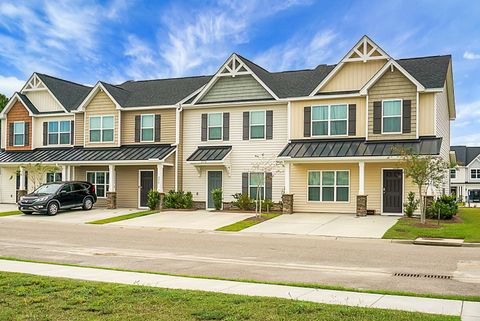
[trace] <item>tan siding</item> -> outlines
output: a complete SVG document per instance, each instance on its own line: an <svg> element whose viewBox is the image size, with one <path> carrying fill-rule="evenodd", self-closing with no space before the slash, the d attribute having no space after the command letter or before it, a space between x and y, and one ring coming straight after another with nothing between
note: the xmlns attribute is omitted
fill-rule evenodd
<svg viewBox="0 0 480 321"><path fill-rule="evenodd" d="M356 98L323 99L303 101L295 101L291 102L291 139L304 139L304 107L311 106L329 104L356 104L356 136L349 136L352 137L365 137L366 133L365 131L366 117L365 106L366 100L362 97ZM322 137L312 137L317 139ZM325 138L330 138L332 137L325 136Z"/></svg>
<svg viewBox="0 0 480 321"><path fill-rule="evenodd" d="M321 92L342 91L353 90L358 90L364 86L382 67L386 61L384 60L374 60L366 62L347 62L335 76L319 91Z"/></svg>
<svg viewBox="0 0 480 321"><path fill-rule="evenodd" d="M86 173L88 171L107 171L108 173L109 169L108 166L76 166L75 169L75 179L77 180L81 180L86 181L87 178ZM96 205L97 206L102 206L100 207L106 206L107 202L106 203L106 198L98 198Z"/></svg>
<svg viewBox="0 0 480 321"><path fill-rule="evenodd" d="M435 117L434 113L434 104L435 98L434 100L435 94L433 93L423 93L425 94L420 94L419 99L419 136L423 136L434 135L435 131L435 126L434 121Z"/></svg>
<svg viewBox="0 0 480 321"><path fill-rule="evenodd" d="M63 108L47 90L43 90L41 91L29 91L25 92L25 94L33 104L40 112L61 111L63 112L65 110Z"/></svg>
<svg viewBox="0 0 480 321"><path fill-rule="evenodd" d="M369 90L368 93L369 108L368 115L369 119L368 126L369 133L368 134L368 139L371 140L398 139L407 139L416 138L416 105L417 107L416 98L416 86L399 71L395 69L392 73L389 69ZM396 99L411 100L411 133L407 134L373 134L373 103L376 101L381 101L387 99Z"/></svg>
<svg viewBox="0 0 480 321"><path fill-rule="evenodd" d="M78 113L76 114L75 115L75 133L74 131L75 139L75 146L83 146L84 144L84 113Z"/></svg>
<svg viewBox="0 0 480 321"><path fill-rule="evenodd" d="M121 111L121 121L122 125L121 130L121 137L122 145L134 144L138 144L138 142L135 142L135 116L145 114L161 114L161 143L166 144L175 144L175 125L176 127L175 118L175 107L170 109L160 109L144 111Z"/></svg>
<svg viewBox="0 0 480 321"><path fill-rule="evenodd" d="M220 77L201 100L201 102L214 102L240 100L273 98L251 75L240 76L232 77L228 76Z"/></svg>
<svg viewBox="0 0 480 321"><path fill-rule="evenodd" d="M55 121L71 121L75 118L71 115L65 115L67 116L49 117L33 118L34 125L33 140L33 148L35 148L44 147L43 142L43 124L44 122ZM67 146L71 146L69 145L46 145L50 147Z"/></svg>
<svg viewBox="0 0 480 321"><path fill-rule="evenodd" d="M99 91L91 101L86 107L85 116L85 147L113 147L118 146L118 121L119 113L115 105L112 101L103 91ZM89 143L89 121L91 116L114 116L114 143Z"/></svg>

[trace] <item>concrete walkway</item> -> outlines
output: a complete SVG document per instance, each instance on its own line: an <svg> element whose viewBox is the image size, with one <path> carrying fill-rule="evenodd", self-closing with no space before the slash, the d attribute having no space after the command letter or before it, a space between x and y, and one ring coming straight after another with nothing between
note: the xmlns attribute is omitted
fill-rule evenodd
<svg viewBox="0 0 480 321"><path fill-rule="evenodd" d="M291 299L321 303L397 310L458 316L462 316L462 320L471 321L480 321L480 302L470 302L464 301L387 295L316 289L288 286L207 279L181 277L144 273L117 271L94 268L88 268L5 260L0 260L0 271L24 273L43 276L56 277L133 285L139 285L173 289L196 290L253 296L261 296Z"/></svg>

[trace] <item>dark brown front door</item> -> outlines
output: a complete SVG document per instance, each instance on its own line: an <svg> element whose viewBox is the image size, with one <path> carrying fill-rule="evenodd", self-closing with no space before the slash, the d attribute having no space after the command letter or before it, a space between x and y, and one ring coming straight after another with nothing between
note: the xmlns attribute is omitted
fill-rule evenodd
<svg viewBox="0 0 480 321"><path fill-rule="evenodd" d="M140 171L140 207L147 207L147 196L149 191L153 189L154 172L149 170L147 171Z"/></svg>
<svg viewBox="0 0 480 321"><path fill-rule="evenodd" d="M403 191L403 175L402 170L383 170L383 213L402 213Z"/></svg>

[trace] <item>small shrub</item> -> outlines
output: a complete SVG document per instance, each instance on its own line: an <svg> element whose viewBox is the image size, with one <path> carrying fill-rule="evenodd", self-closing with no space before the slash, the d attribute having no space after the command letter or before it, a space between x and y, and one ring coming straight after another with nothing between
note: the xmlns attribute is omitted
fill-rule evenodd
<svg viewBox="0 0 480 321"><path fill-rule="evenodd" d="M223 193L221 188L217 188L211 191L215 209L219 211L222 207Z"/></svg>
<svg viewBox="0 0 480 321"><path fill-rule="evenodd" d="M255 201L248 196L248 194L237 193L233 195L234 200L231 205L238 207L239 209L246 210L253 210L255 207Z"/></svg>
<svg viewBox="0 0 480 321"><path fill-rule="evenodd" d="M404 212L407 217L412 217L414 212L414 211L418 209L419 201L419 200L415 198L415 193L413 192L409 192L407 197L407 201L408 202L404 203Z"/></svg>
<svg viewBox="0 0 480 321"><path fill-rule="evenodd" d="M458 209L458 206L456 202L456 198L453 196L443 195L433 202L431 207L426 213L428 218L433 219L437 219L440 212L440 219L445 220L449 220L453 218L456 214Z"/></svg>
<svg viewBox="0 0 480 321"><path fill-rule="evenodd" d="M193 208L193 196L191 192L187 192L181 191L176 192L172 190L170 190L164 197L164 207L166 208L181 209L189 209Z"/></svg>
<svg viewBox="0 0 480 321"><path fill-rule="evenodd" d="M155 190L150 190L147 195L147 206L148 206L150 210L155 210L159 208L161 200L161 193Z"/></svg>
<svg viewBox="0 0 480 321"><path fill-rule="evenodd" d="M274 205L274 203L271 199L267 199L262 201L262 211L269 212L270 212Z"/></svg>

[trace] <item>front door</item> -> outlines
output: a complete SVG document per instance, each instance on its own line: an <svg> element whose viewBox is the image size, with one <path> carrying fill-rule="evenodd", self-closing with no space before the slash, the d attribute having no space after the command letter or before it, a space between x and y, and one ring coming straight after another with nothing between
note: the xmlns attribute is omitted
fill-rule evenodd
<svg viewBox="0 0 480 321"><path fill-rule="evenodd" d="M154 171L152 170L143 170L139 171L139 184L140 182L139 190L140 188L139 195L139 207L148 207L147 200L147 196L149 191L153 189L154 183Z"/></svg>
<svg viewBox="0 0 480 321"><path fill-rule="evenodd" d="M402 170L383 170L383 213L402 213L403 193L403 174Z"/></svg>
<svg viewBox="0 0 480 321"><path fill-rule="evenodd" d="M208 199L207 208L211 209L215 208L212 195L212 191L217 188L222 188L222 171L208 171L207 186Z"/></svg>

